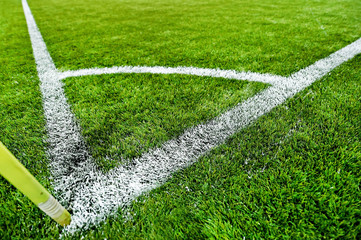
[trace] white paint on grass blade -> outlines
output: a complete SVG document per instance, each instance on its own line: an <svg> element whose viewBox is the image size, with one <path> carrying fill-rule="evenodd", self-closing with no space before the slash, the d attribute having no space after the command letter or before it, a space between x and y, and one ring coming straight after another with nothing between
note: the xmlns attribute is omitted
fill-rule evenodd
<svg viewBox="0 0 361 240"><path fill-rule="evenodd" d="M134 67L128 66L96 69L85 69L73 71L59 72L55 67L26 1L23 0L24 13L26 17L40 81L44 104L44 111L47 122L48 138L50 145L48 153L51 159L51 170L54 177L55 189L62 195L63 201L69 205L73 212L71 225L67 228L68 232L73 232L79 229L85 229L104 220L108 216L114 214L119 207L124 207L141 194L160 185L176 171L190 165L203 155L226 140L230 136L251 123L255 120L329 72L333 69L361 52L361 38L326 58L286 78L274 75L245 72L238 72L231 70L207 69L188 67ZM78 126L67 102L62 86L61 79L68 77L115 73L187 74L201 76L221 77L223 78L256 81L272 84L272 86L210 121L187 130L182 136L167 142L161 147L149 151L133 161L134 165L128 168L120 166L105 174L97 169L87 151Z"/></svg>
<svg viewBox="0 0 361 240"><path fill-rule="evenodd" d="M61 73L61 78L76 77L80 76L95 75L109 74L122 73L140 73L163 74L180 74L212 77L229 79L244 80L260 82L270 84L276 84L284 82L286 79L285 77L269 74L265 74L249 72L240 72L233 70L212 69L192 67L171 67L155 66L151 67L147 66L115 66L110 68L99 68L83 69L71 71L66 71Z"/></svg>
<svg viewBox="0 0 361 240"><path fill-rule="evenodd" d="M61 190L58 186L66 183L69 189L74 180L69 179L68 175L73 172L74 166L89 158L89 155L87 151L78 126L67 102L64 92L62 83L60 80L59 73L54 64L47 49L44 41L32 15L26 0L23 0L22 2L33 50L35 60L40 81L40 89L42 93L44 113L46 121L46 125L48 136L47 140L49 144L48 154L50 158L51 171L54 177L55 188ZM66 193L66 200L70 199L71 192L68 188Z"/></svg>

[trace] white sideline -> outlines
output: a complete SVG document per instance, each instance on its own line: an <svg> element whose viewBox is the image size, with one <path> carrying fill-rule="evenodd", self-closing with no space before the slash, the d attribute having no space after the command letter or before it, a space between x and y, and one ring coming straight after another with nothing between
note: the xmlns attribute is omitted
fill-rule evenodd
<svg viewBox="0 0 361 240"><path fill-rule="evenodd" d="M56 69L31 12L26 0L22 0L23 6L38 72L43 100L45 118L47 123L48 139L50 146L48 151L51 162L50 167L53 177L55 189L61 196L63 200L72 210L72 223L66 230L71 233L101 222L108 216L114 214L119 207L124 207L141 194L160 185L176 171L190 165L203 155L226 140L230 136L251 123L261 116L269 111L329 72L333 69L361 52L361 38L349 45L304 69L287 77L274 76L269 74L263 74L225 70L184 67L173 68L165 67L134 67L128 66L97 69L89 69L61 72ZM257 81L272 84L272 86L250 98L207 123L199 125L185 131L184 135L166 142L161 148L153 149L133 161L134 166L128 168L121 166L115 168L106 174L98 171L87 151L86 147L77 124L68 104L62 86L61 79L69 77L110 73L138 73L185 74Z"/></svg>

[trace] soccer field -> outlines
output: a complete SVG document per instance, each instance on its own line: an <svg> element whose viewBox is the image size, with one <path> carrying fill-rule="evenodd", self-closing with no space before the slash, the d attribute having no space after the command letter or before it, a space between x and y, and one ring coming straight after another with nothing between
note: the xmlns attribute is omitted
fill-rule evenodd
<svg viewBox="0 0 361 240"><path fill-rule="evenodd" d="M124 239L285 238L360 238L361 122L360 54L361 50L361 3L355 0L341 1L151 1L76 1L6 0L0 2L1 72L0 139L43 185L49 189L73 215L73 224L64 230L56 225L4 179L0 179L0 235L6 238L49 238Z"/></svg>

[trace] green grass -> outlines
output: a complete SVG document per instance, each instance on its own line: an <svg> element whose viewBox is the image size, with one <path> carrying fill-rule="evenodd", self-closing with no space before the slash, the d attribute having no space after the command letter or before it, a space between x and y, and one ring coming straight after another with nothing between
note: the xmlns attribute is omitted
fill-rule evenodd
<svg viewBox="0 0 361 240"><path fill-rule="evenodd" d="M356 40L361 34L360 22L361 2L354 0L299 0L293 1L275 0L196 0L121 0L104 0L100 1L88 0L77 1L67 0L29 0L29 4L36 19L57 67L64 69L74 69L121 65L198 66L196 67L231 69L287 75L303 68Z"/></svg>
<svg viewBox="0 0 361 240"><path fill-rule="evenodd" d="M0 1L0 115L0 139L26 167L45 186L50 188L49 175L47 168L48 161L45 155L45 146L44 142L45 134L41 95L39 88L39 84L25 19L22 8L19 1ZM48 218L44 218L44 214L39 211L35 205L13 187L4 179L0 176L0 239L30 239L38 236L57 235L59 228Z"/></svg>
<svg viewBox="0 0 361 240"><path fill-rule="evenodd" d="M357 239L361 237L361 108L360 87L361 73L361 55L343 65L324 78L286 102L248 128L243 130L188 168L175 174L166 184L141 197L132 204L126 223L119 217L109 219L103 224L84 234L86 239L118 238L123 239L239 239L250 239Z"/></svg>
<svg viewBox="0 0 361 240"><path fill-rule="evenodd" d="M76 78L70 78L65 80L66 95L72 105L73 111L78 119L83 130L83 134L93 155L101 167L106 170L122 162L139 156L151 148L159 147L162 143L181 134L185 129L199 124L217 116L228 108L244 100L265 88L265 84L250 82L204 77L177 75L131 74L117 74L115 75L91 76Z"/></svg>
<svg viewBox="0 0 361 240"><path fill-rule="evenodd" d="M86 239L238 239L242 238L313 239L361 239L361 195L360 191L361 171L361 67L361 56L357 56L280 106L231 138L190 167L175 174L167 183L134 201L125 218L122 211L99 226L67 238L77 240L81 235ZM110 1L50 1L30 0L30 5L56 65L63 69L119 65L181 65L269 72L285 75L304 67L353 41L361 36L359 25L360 2L355 0L343 1L254 1L250 2L222 1ZM145 149L159 145L163 141L182 132L185 128L209 118L260 90L265 85L188 76L133 74L65 79L66 92L95 156L123 154L128 157L139 155ZM39 180L42 184L51 189L47 167L44 121L39 84L24 16L20 0L0 0L0 139ZM6 181L0 178L0 235L2 239L53 239L59 237L60 228ZM113 141L128 152L120 152L104 146ZM118 137L126 135L134 137L123 146ZM136 116L133 122L123 116ZM146 143L129 144L140 139Z"/></svg>

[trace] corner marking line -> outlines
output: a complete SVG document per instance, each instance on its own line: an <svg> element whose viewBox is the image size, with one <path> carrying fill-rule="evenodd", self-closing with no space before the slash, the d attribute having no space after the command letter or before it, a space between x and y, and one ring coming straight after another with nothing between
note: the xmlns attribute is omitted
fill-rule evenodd
<svg viewBox="0 0 361 240"><path fill-rule="evenodd" d="M154 188L165 182L173 173L192 164L199 158L240 130L322 77L344 62L361 53L361 38L325 58L318 61L306 68L292 74L288 77L248 72L239 72L232 70L211 69L190 67L177 67L117 66L109 68L95 68L61 72L56 68L50 55L26 0L22 2L37 68L43 100L43 105L49 144L48 154L50 158L50 167L56 192L61 196L63 202L69 205L73 212L71 225L65 229L68 234L102 222L107 216L114 215L119 207L124 207L141 194ZM130 168L119 166L104 174L99 171L87 149L79 127L64 94L62 78L90 75L111 74L115 73L184 74L263 82L271 86L208 122L191 128L185 131L183 135L164 143L162 147L154 149L133 160L134 166Z"/></svg>

